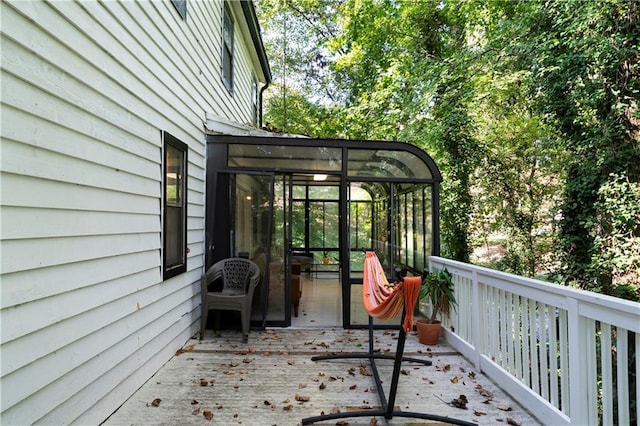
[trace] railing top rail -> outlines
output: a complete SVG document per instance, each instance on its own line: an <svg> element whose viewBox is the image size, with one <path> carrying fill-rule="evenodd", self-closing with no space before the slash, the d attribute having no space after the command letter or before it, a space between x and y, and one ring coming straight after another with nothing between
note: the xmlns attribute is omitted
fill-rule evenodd
<svg viewBox="0 0 640 426"><path fill-rule="evenodd" d="M614 297L593 292L569 287L532 278L525 277L440 257L430 256L430 262L433 267L440 268L446 266L452 273L471 279L476 276L480 283L493 286L546 303L550 303L563 308L567 299L573 299L578 301L587 316L613 324L620 325L632 331L640 332L640 303ZM520 286L520 292L515 286Z"/></svg>

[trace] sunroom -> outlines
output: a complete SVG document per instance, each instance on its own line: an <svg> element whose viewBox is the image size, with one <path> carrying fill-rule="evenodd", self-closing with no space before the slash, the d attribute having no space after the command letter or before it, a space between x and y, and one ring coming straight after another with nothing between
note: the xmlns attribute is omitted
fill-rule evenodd
<svg viewBox="0 0 640 426"><path fill-rule="evenodd" d="M429 256L439 254L438 194L441 177L436 164L425 152L410 144L368 141L326 140L300 138L209 135L207 149L207 267L220 259L237 256L260 260L265 279L253 302L252 324L257 327L291 325L295 307L292 303L292 264L302 261L303 273L338 285L341 307L339 323L345 328L362 326L368 321L359 296L361 292L364 250L375 250L389 277L397 267L410 274L421 275L427 264Z"/></svg>

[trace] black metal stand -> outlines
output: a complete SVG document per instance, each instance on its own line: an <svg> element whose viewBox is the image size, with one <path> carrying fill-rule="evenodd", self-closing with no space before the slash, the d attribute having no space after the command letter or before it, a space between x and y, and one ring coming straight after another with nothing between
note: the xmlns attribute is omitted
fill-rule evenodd
<svg viewBox="0 0 640 426"><path fill-rule="evenodd" d="M404 321L406 313L403 309L397 347L395 355L375 354L373 342L373 319L369 316L369 351L365 353L351 353L311 357L313 361L332 359L347 359L356 358L369 359L382 409L378 410L367 410L339 413L326 414L302 419L303 425L329 420L359 417L370 417L381 416L388 420L395 416L400 417L433 420L453 424L467 426L478 426L474 423L448 417L414 412L394 411L396 397L402 361L421 363L425 365L431 365L431 361L414 358L407 358L403 357L406 338L406 333L402 325ZM394 359L394 365L388 401L383 390L375 359Z"/></svg>

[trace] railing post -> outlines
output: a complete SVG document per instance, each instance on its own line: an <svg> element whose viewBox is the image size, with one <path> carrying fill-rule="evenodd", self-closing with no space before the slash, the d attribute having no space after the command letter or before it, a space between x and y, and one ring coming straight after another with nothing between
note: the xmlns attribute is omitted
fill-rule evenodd
<svg viewBox="0 0 640 426"><path fill-rule="evenodd" d="M477 270L472 270L472 318L476 319L473 323L472 327L473 333L473 341L475 355L473 360L476 369L481 370L481 358L484 348L484 334L481 334L481 330L486 330L486 315L480 315L480 289Z"/></svg>
<svg viewBox="0 0 640 426"><path fill-rule="evenodd" d="M568 362L569 366L568 370L569 378L569 416L571 420L571 424L581 425L588 424L589 402L589 396L587 380L587 360L584 343L585 325L579 314L579 303L575 298L567 297L568 333Z"/></svg>

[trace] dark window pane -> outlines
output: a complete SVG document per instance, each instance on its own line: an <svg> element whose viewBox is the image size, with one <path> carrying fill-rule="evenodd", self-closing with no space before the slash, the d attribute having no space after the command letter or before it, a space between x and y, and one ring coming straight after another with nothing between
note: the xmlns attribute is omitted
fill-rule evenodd
<svg viewBox="0 0 640 426"><path fill-rule="evenodd" d="M168 206L165 211L165 268L168 269L184 263L184 239L182 221L183 221L182 208Z"/></svg>
<svg viewBox="0 0 640 426"><path fill-rule="evenodd" d="M187 145L186 145L164 131L164 188L163 243L163 279L167 279L186 271L186 185Z"/></svg>
<svg viewBox="0 0 640 426"><path fill-rule="evenodd" d="M222 40L223 41L222 52L222 78L226 87L230 92L233 88L233 75L234 37L234 30L232 17L227 5L225 3L224 8Z"/></svg>

